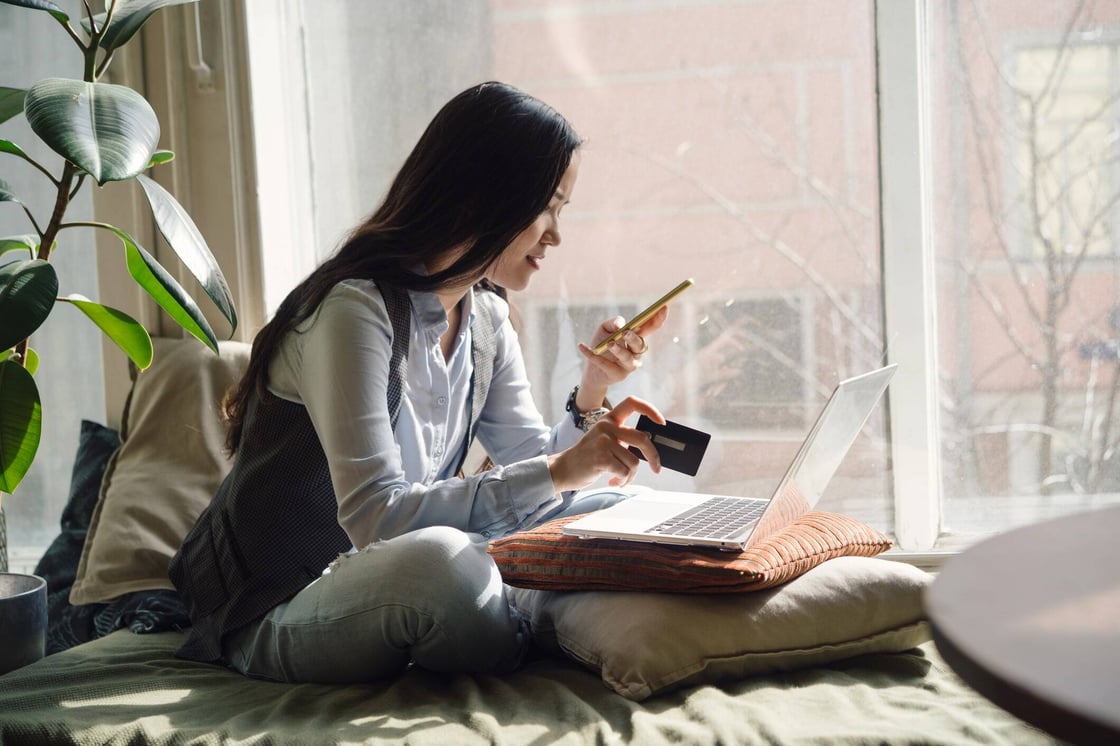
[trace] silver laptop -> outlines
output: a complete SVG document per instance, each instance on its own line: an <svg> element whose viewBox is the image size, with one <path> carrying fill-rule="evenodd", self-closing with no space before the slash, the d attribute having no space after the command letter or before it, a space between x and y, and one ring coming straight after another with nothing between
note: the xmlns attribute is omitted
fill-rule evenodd
<svg viewBox="0 0 1120 746"><path fill-rule="evenodd" d="M564 526L563 533L584 538L609 538L659 543L716 547L731 551L742 551L790 523L814 507L894 375L897 365L891 365L840 382L833 391L770 499L677 492L643 489L611 507L591 513ZM622 492L614 489L592 488L585 493Z"/></svg>

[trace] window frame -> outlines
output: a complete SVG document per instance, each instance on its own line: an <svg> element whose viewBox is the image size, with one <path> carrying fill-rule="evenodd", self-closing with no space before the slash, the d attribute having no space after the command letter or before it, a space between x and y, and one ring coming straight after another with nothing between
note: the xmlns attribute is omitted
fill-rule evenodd
<svg viewBox="0 0 1120 746"><path fill-rule="evenodd" d="M941 535L941 485L937 334L932 231L932 195L928 29L927 0L880 0L875 3L880 155L880 203L884 331L888 362L900 365L887 394L896 540L902 552L929 553Z"/></svg>

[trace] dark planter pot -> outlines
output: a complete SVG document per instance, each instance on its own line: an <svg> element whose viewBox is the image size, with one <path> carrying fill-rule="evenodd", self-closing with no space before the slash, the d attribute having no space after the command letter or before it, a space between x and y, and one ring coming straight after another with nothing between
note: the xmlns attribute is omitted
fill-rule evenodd
<svg viewBox="0 0 1120 746"><path fill-rule="evenodd" d="M16 573L0 573L0 675L4 674L38 660L44 656L47 624L47 582L39 576Z"/></svg>

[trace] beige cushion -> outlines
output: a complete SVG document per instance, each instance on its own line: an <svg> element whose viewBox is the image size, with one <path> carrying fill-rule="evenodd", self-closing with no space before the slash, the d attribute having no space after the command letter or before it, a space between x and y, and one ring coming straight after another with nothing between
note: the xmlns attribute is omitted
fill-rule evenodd
<svg viewBox="0 0 1120 746"><path fill-rule="evenodd" d="M727 593L753 591L785 583L829 559L842 556L873 556L889 549L893 543L887 535L847 515L812 510L743 552L733 552L602 539L583 539L562 534L563 526L581 516L564 517L491 543L488 550L508 585L544 590L633 590L693 593Z"/></svg>
<svg viewBox="0 0 1120 746"><path fill-rule="evenodd" d="M154 339L155 353L151 367L135 375L121 427L122 444L109 461L69 599L74 604L105 602L134 591L174 588L166 573L171 557L231 466L223 450L225 431L218 412L221 399L247 366L250 345L238 342L219 342L220 356L194 339Z"/></svg>
<svg viewBox="0 0 1120 746"><path fill-rule="evenodd" d="M670 593L585 591L565 592L510 588L511 600L530 623L535 641L547 650L568 656L596 672L607 686L632 701L676 688L819 665L866 653L904 651L931 639L927 623L923 620L921 595L931 576L913 566L880 558L845 557L829 560L782 586L751 593L700 595Z"/></svg>

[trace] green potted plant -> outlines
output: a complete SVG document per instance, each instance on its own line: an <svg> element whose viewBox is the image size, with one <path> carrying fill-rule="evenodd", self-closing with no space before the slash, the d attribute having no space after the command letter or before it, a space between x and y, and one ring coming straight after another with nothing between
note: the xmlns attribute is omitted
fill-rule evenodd
<svg viewBox="0 0 1120 746"><path fill-rule="evenodd" d="M115 226L90 220L67 220L67 207L86 182L137 181L146 197L159 232L230 324L231 331L236 328L236 314L228 285L209 248L188 213L169 192L144 173L172 159L173 153L157 148L161 129L155 113L144 97L130 87L101 82L117 50L127 43L154 12L169 6L193 3L199 0L107 0L105 12L95 14L86 1L84 18L75 19L50 0L0 0L4 3L49 14L74 41L82 59L83 79L47 78L25 89L9 86L0 73L0 123L23 113L35 135L62 159L58 164L44 164L30 157L18 143L0 138L0 154L10 163L24 160L51 182L56 196L50 215L35 216L3 178L0 167L0 209L23 209L29 229L26 234L0 237L0 404L0 497L13 492L33 462L40 441L42 406L34 376L40 360L29 340L60 302L75 306L141 370L151 365L153 349L149 334L137 320L108 304L61 291L53 263L57 261L56 247L64 242L68 228L90 227L111 232L123 243L123 257L129 274L180 326L217 352L217 337L193 298L130 233ZM0 628L0 640L9 633Z"/></svg>

